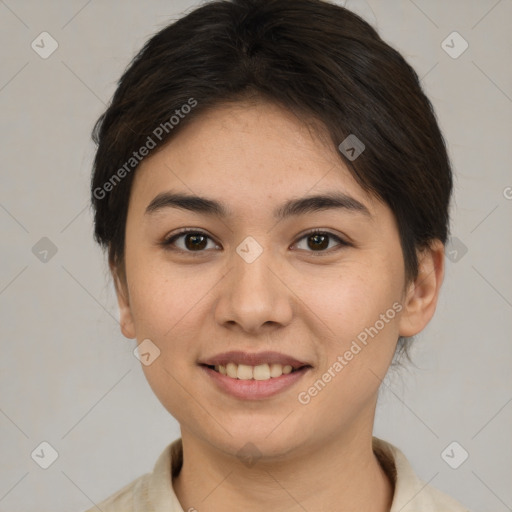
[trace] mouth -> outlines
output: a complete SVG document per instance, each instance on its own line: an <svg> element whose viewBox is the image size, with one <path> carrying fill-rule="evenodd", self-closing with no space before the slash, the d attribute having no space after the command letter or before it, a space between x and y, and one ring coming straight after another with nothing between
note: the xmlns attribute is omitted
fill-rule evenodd
<svg viewBox="0 0 512 512"><path fill-rule="evenodd" d="M204 364L202 365L220 374L233 379L244 380L251 380L264 381L278 378L282 376L297 372L305 368L310 368L310 365L291 366L290 364L284 365L277 363L265 363L254 366L243 364L238 364L230 362L225 365L210 365Z"/></svg>
<svg viewBox="0 0 512 512"><path fill-rule="evenodd" d="M261 400L273 397L289 389L305 376L313 367L308 363L299 360L289 355L271 351L259 352L247 352L240 350L236 351L226 352L198 362L199 367L216 389L235 398L243 400Z"/></svg>
<svg viewBox="0 0 512 512"><path fill-rule="evenodd" d="M214 388L237 399L248 400L261 400L270 398L281 393L295 385L300 380L314 367L289 356L275 352L267 352L253 353L238 351L232 351L198 362L199 367L210 382L214 384Z"/></svg>

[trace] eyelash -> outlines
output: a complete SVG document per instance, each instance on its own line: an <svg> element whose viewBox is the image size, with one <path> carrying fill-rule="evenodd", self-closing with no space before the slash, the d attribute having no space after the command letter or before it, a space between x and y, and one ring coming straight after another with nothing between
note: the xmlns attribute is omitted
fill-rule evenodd
<svg viewBox="0 0 512 512"><path fill-rule="evenodd" d="M176 251L192 255L193 256L199 256L207 250L191 251L172 247L172 244L179 238L187 234L197 234L205 236L211 240L213 240L208 234L200 230L192 228L186 228L163 240L159 245L163 246L167 250ZM305 238L318 234L326 235L331 238L335 239L339 244L339 248L353 245L338 236L328 231L318 229L314 229L302 235L298 240L299 241ZM320 256L324 254L332 254L332 248L318 251L305 251L311 253L316 256Z"/></svg>

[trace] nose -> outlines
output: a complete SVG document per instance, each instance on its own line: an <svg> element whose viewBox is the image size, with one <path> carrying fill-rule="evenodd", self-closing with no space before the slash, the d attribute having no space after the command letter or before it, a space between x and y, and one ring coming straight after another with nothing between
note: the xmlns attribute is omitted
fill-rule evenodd
<svg viewBox="0 0 512 512"><path fill-rule="evenodd" d="M217 288L219 295L215 310L216 321L221 325L232 329L237 328L250 334L266 333L289 324L293 316L293 294L287 286L284 278L279 275L279 263L271 257L270 250L264 250L254 261L246 260L234 251L231 260L230 270Z"/></svg>

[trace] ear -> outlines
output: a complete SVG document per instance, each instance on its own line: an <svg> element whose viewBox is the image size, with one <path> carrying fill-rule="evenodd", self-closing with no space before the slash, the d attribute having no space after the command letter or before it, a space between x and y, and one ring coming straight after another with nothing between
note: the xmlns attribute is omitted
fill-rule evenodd
<svg viewBox="0 0 512 512"><path fill-rule="evenodd" d="M414 282L409 286L404 303L404 308L399 321L399 332L400 336L408 337L413 336L422 331L431 319L435 311L440 291L444 276L445 254L445 249L443 243L437 239L430 244L430 247L418 253L418 276Z"/></svg>
<svg viewBox="0 0 512 512"><path fill-rule="evenodd" d="M118 304L120 312L120 325L122 334L127 338L132 339L136 338L133 316L131 310L126 275L122 264L119 268L111 263L110 268L114 282Z"/></svg>

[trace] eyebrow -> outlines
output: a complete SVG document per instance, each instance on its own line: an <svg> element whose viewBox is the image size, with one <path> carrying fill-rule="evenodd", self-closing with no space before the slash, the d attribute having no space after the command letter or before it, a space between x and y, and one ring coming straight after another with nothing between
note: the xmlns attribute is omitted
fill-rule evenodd
<svg viewBox="0 0 512 512"><path fill-rule="evenodd" d="M360 213L372 219L373 217L368 208L358 200L341 192L333 192L319 195L308 196L296 199L290 199L274 211L274 219L281 220L290 217L310 213L335 209L356 213ZM233 212L224 204L214 199L181 193L164 192L157 195L146 208L145 213L150 215L168 208L175 208L194 212L200 214L222 218L233 217Z"/></svg>

